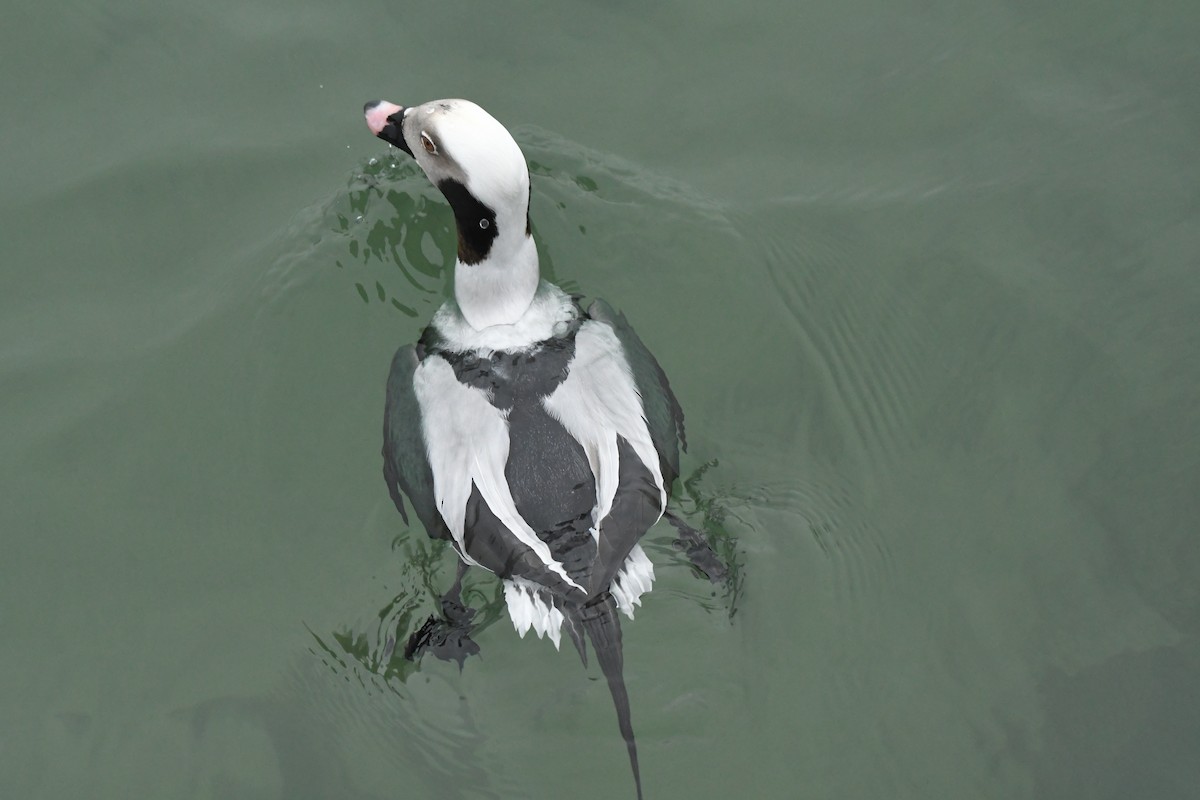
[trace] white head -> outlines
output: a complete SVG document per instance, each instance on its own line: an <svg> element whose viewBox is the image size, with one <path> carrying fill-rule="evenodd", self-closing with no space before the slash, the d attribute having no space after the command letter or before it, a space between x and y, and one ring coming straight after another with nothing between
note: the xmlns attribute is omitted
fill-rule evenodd
<svg viewBox="0 0 1200 800"><path fill-rule="evenodd" d="M432 183L444 194L454 212L458 234L458 256L455 273L455 295L466 322L476 329L516 322L530 305L539 282L538 261L529 226L529 173L521 150L507 130L482 108L466 100L438 100L406 108L379 100L366 105L364 111L371 133L412 155Z"/></svg>

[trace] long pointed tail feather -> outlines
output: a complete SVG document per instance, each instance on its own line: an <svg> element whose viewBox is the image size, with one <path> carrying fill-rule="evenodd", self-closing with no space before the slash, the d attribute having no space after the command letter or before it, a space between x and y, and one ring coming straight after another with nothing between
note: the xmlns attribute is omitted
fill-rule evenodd
<svg viewBox="0 0 1200 800"><path fill-rule="evenodd" d="M564 614L564 619L562 625L578 652L584 668L587 669L588 665L587 647L582 624L578 614L569 612Z"/></svg>
<svg viewBox="0 0 1200 800"><path fill-rule="evenodd" d="M632 727L628 695L623 678L622 636L614 598L606 591L601 597L578 610L579 619L593 645L596 659L608 683L617 713L619 727L626 744L637 792L638 800L643 799L636 745Z"/></svg>

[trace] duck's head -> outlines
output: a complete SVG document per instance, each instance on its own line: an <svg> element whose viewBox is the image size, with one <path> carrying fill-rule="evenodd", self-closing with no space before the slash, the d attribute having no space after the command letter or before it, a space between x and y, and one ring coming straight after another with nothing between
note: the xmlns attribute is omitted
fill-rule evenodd
<svg viewBox="0 0 1200 800"><path fill-rule="evenodd" d="M538 285L537 254L529 232L529 173L522 151L504 126L479 106L466 100L447 99L406 107L385 101L371 101L363 109L371 133L411 155L433 184L444 194L454 213L458 235L458 260L455 277L456 298L467 322L477 329L497 324L513 324L528 307Z"/></svg>

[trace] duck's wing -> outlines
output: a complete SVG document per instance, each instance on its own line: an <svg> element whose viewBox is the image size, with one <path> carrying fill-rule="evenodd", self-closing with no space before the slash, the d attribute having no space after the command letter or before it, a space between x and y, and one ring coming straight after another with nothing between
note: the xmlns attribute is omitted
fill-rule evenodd
<svg viewBox="0 0 1200 800"><path fill-rule="evenodd" d="M575 335L575 352L564 381L543 401L546 409L584 449L596 482L596 559L587 590L593 596L609 588L620 595L617 601L625 613L652 581L652 567L636 543L664 512L673 481L678 472L678 437L681 415L660 368L622 317L603 304L595 304ZM617 575L622 571L631 581Z"/></svg>
<svg viewBox="0 0 1200 800"><path fill-rule="evenodd" d="M671 485L679 474L679 450L687 448L683 411L662 368L638 336L623 314L616 311L603 300L595 300L587 310L588 317L611 328L621 345L630 367L634 381L641 398L647 427L661 463L661 470L666 492L670 494Z"/></svg>
<svg viewBox="0 0 1200 800"><path fill-rule="evenodd" d="M393 358L387 384L383 432L383 475L393 502L407 524L408 519L403 500L406 495L416 515L432 538L452 539L444 520L438 512L434 491L433 475L423 436L421 410L414 390L413 377L420 363L415 346L409 345L400 348Z"/></svg>
<svg viewBox="0 0 1200 800"><path fill-rule="evenodd" d="M440 519L440 524L466 563L481 566L504 578L523 577L535 581L557 593L579 597L583 591L519 511L505 472L511 448L508 411L493 405L490 392L460 380L449 360L441 354L430 354L415 368L410 384L421 421L420 440L431 477L430 507Z"/></svg>

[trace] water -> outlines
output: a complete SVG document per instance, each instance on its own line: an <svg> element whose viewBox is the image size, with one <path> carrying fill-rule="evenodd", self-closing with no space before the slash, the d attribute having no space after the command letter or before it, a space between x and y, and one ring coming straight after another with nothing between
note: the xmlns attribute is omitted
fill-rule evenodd
<svg viewBox="0 0 1200 800"><path fill-rule="evenodd" d="M632 797L632 788L605 683L545 642L518 640L505 618L488 622L464 671L426 657L418 670L386 671L389 626L425 614L453 565L396 516L379 475L380 420L386 367L445 295L448 211L364 129L361 102L470 96L512 128L533 166L533 219L548 275L623 310L668 370L689 419L685 514L734 550L742 582L735 593L696 579L673 550L667 525L650 534L661 582L625 633L626 670L647 798L1199 797L1200 548L1196 547L1200 288L1198 13L1191 3L851 3L813 5L437 4L405 9L377 4L62 4L11 12L0 35L4 112L0 311L4 560L0 566L0 795L16 797ZM477 578L474 597L486 608L495 585Z"/></svg>

